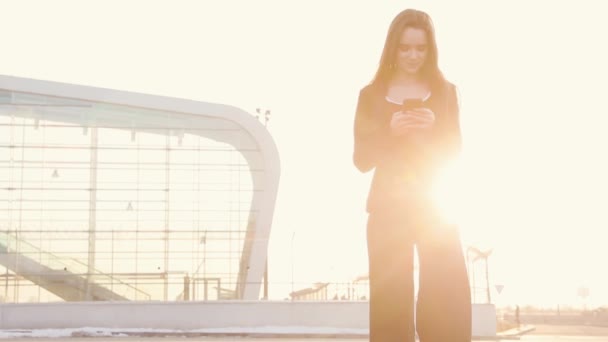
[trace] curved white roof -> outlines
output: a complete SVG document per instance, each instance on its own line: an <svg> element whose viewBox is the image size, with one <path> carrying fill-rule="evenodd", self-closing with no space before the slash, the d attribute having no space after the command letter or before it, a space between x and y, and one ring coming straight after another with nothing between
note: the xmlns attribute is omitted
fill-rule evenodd
<svg viewBox="0 0 608 342"><path fill-rule="evenodd" d="M20 110L21 116L36 118L38 109L44 110L45 117L87 126L104 125L124 129L134 126L140 131L142 126L149 130L175 128L171 133L177 135L185 133L199 135L231 145L243 155L251 169L264 171L251 173L255 190L251 207L251 213L258 213L256 217L250 213L250 222L240 264L239 283L247 285L238 289L238 297L244 299L258 299L264 271L269 237L280 175L280 166L277 148L272 138L264 126L250 114L233 106L101 88L0 75L0 89L5 94L19 93L19 98L0 99L0 114L10 111ZM167 111L177 115L167 116ZM28 99L27 94L36 95Z"/></svg>

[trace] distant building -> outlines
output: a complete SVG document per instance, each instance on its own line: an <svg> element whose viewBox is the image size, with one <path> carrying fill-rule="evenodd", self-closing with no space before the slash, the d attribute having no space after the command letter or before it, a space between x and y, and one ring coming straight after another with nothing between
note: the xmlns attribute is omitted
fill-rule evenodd
<svg viewBox="0 0 608 342"><path fill-rule="evenodd" d="M251 115L232 106L6 76L0 76L0 296L5 302L105 300L164 300L259 299L280 172L277 148L265 127Z"/></svg>

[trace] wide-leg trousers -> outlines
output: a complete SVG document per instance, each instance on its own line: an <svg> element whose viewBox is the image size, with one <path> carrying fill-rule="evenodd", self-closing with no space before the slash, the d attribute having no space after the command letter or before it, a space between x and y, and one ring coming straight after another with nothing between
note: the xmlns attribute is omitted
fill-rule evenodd
<svg viewBox="0 0 608 342"><path fill-rule="evenodd" d="M414 342L416 331L421 342L471 342L471 296L465 261L458 231L455 227L442 224L433 211L419 208L400 210L390 208L385 210L375 210L368 216L367 235L369 265L370 299L370 342ZM414 291L414 249L417 249L419 265L419 281L417 300Z"/></svg>

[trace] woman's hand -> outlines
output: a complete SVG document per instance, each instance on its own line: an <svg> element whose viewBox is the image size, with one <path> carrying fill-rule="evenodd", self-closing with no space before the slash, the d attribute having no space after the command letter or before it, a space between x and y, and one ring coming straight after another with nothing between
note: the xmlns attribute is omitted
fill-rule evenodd
<svg viewBox="0 0 608 342"><path fill-rule="evenodd" d="M396 136L400 136L415 132L421 132L431 127L435 121L435 115L429 108L418 108L410 110L402 111L393 113L390 124L390 130L392 135Z"/></svg>

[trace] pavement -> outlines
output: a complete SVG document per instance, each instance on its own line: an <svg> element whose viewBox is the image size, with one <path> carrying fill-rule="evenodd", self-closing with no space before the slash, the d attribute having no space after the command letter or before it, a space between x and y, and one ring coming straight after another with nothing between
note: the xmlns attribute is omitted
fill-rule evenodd
<svg viewBox="0 0 608 342"><path fill-rule="evenodd" d="M608 326L601 326L589 324L583 325L565 325L543 324L536 324L534 330L529 333L533 335L552 336L599 336L603 337L605 341L608 341Z"/></svg>
<svg viewBox="0 0 608 342"><path fill-rule="evenodd" d="M166 338L158 337L136 338L130 337L121 337L99 338L82 337L80 338L22 338L6 340L0 339L3 342L92 342L121 342L144 341L169 342L187 342L191 339L185 339L181 337L170 337ZM207 336L194 339L194 341L201 342L226 342L230 341L239 342L359 342L368 341L368 338L345 339L347 338L262 338L230 337L211 337ZM556 336L534 335L526 335L519 339L523 342L606 342L606 336ZM499 340L503 342L509 340Z"/></svg>
<svg viewBox="0 0 608 342"><path fill-rule="evenodd" d="M185 332L161 333L147 333L143 332L127 334L116 331L110 333L106 332L97 335L90 331L84 333L76 331L68 336L55 336L33 335L17 337L16 336L0 335L0 342L40 342L44 341L63 342L91 342L93 336L95 342L143 341L184 342L190 340L201 341L219 341L284 342L313 342L368 341L368 336L361 334L302 334L286 333L282 334L268 333L192 333ZM608 327L586 326L534 325L523 325L518 328L508 330L500 333L495 337L475 338L474 341L501 341L520 340L524 342L604 342L608 341Z"/></svg>
<svg viewBox="0 0 608 342"><path fill-rule="evenodd" d="M137 329L107 329L81 328L83 329L19 330L4 330L0 335L0 342L13 340L26 341L31 338L42 339L52 338L56 341L68 340L72 342L84 338L89 339L93 338L97 341L109 338L113 341L122 339L139 340L153 340L162 339L167 340L192 338L198 341L227 340L255 340L256 342L268 340L273 342L280 341L295 341L299 340L314 341L353 341L368 340L368 332L304 332L286 331L280 332L274 331L260 332L244 331L182 331L174 330L170 331ZM519 339L523 334L534 330L534 326L523 326L517 329L512 329L490 337L474 337L473 341L494 341Z"/></svg>
<svg viewBox="0 0 608 342"><path fill-rule="evenodd" d="M499 340L514 339L518 339L522 336L526 334L530 333L536 330L536 327L533 325L522 325L519 327L510 329L497 333L497 335L496 339ZM479 340L484 340L483 338ZM485 338L486 340L489 338Z"/></svg>

